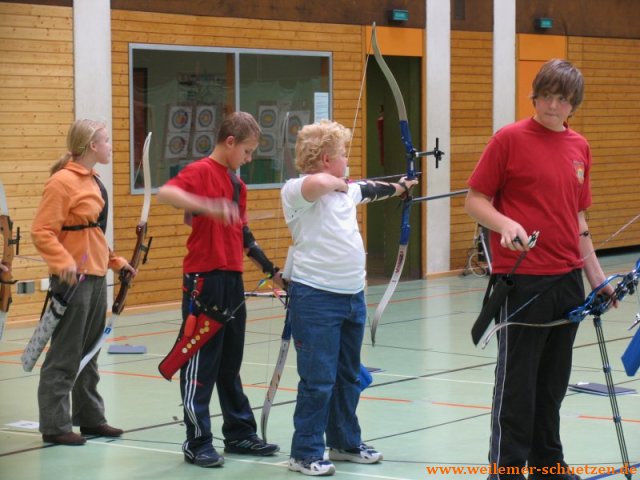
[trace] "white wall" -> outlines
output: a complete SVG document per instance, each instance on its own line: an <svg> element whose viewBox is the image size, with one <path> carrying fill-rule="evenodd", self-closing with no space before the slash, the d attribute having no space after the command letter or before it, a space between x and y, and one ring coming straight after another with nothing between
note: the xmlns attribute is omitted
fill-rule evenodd
<svg viewBox="0 0 640 480"><path fill-rule="evenodd" d="M516 31L515 27L516 17L516 11L515 0L494 0L493 63L493 128L494 132L506 125L515 121L516 101Z"/></svg>
<svg viewBox="0 0 640 480"><path fill-rule="evenodd" d="M73 5L74 52L75 112L75 119L87 118L104 121L107 125L112 139L112 96L110 0L74 0ZM95 166L107 190L110 202L107 232L108 243L113 247L113 171L112 164ZM110 306L113 296L113 287L108 287L107 298ZM108 284L113 284L113 273L108 274ZM127 257L130 252L119 252L120 255Z"/></svg>
<svg viewBox="0 0 640 480"><path fill-rule="evenodd" d="M427 157L427 196L450 192L451 151L450 146L451 112L451 89L450 84L451 60L451 21L450 2L441 0L426 0L426 39L427 47L426 70L427 92L426 96L427 136L426 150L433 150L437 136L439 140L439 149L445 152L439 168L435 168L434 156ZM426 223L427 233L426 258L427 262L427 273L441 272L450 270L450 199L443 199L428 202Z"/></svg>

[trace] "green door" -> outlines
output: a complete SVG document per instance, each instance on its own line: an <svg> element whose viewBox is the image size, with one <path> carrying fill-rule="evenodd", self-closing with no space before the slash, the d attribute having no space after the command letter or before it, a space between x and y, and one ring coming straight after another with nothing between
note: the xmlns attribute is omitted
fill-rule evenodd
<svg viewBox="0 0 640 480"><path fill-rule="evenodd" d="M374 58L370 57L367 69L367 117L366 121L367 135L367 177L375 177L407 172L405 149L401 141L397 107L388 83ZM370 284L381 283L389 280L395 265L399 246L401 211L401 201L395 198L367 205L367 269ZM404 99L414 147L421 151L420 137L421 127L421 59L416 57L394 57L384 57L398 83ZM421 278L421 255L420 234L422 227L419 205L414 205L411 214L411 234L402 279ZM420 161L416 161L416 170L420 171Z"/></svg>

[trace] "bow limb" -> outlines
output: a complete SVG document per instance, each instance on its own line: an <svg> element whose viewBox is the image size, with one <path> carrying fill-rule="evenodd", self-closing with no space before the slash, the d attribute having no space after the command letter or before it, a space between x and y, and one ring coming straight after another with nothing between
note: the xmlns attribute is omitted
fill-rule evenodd
<svg viewBox="0 0 640 480"><path fill-rule="evenodd" d="M413 145L408 122L407 112L400 88L396 80L381 53L377 43L376 27L374 22L372 30L372 35L371 40L374 56L384 76L388 83L398 110L401 139L406 151L407 171L406 175L409 180L415 179L416 175L415 170L415 160L417 152Z"/></svg>
<svg viewBox="0 0 640 480"><path fill-rule="evenodd" d="M5 323L9 308L12 302L11 290L11 286L17 282L12 275L12 265L14 256L18 254L20 236L18 227L15 238L13 236L13 223L9 215L6 194L2 183L0 180L0 233L3 238L2 264L7 270L0 270L0 338L2 338Z"/></svg>
<svg viewBox="0 0 640 480"><path fill-rule="evenodd" d="M291 327L287 315L285 318L285 323L281 337L281 342L279 354L265 398L262 409L260 422L262 439L266 442L267 440L267 429L268 419L279 384L282 377L291 339Z"/></svg>
<svg viewBox="0 0 640 480"><path fill-rule="evenodd" d="M137 271L140 262L146 263L147 256L151 243L152 238L150 238L147 244L144 244L147 231L147 222L150 208L151 198L151 187L149 157L150 142L152 134L150 131L145 140L143 149L142 164L144 184L144 197L142 210L140 220L136 228L137 239L132 258L129 263L133 269ZM131 286L133 277L131 273L121 269L120 276L120 288L112 307L112 314L107 320L105 327L101 336L96 342L91 349L82 359L77 373L76 378L80 375L81 371L100 349L112 331L116 320L119 316L124 308L126 297Z"/></svg>
<svg viewBox="0 0 640 480"><path fill-rule="evenodd" d="M608 311L615 302L621 301L629 294L633 294L637 289L640 278L640 257L636 262L635 268L626 274L614 274L608 277L599 285L590 292L583 303L566 313L566 318L542 324L536 324L508 321L543 294L545 290L537 294L513 312L504 320L492 327L480 344L483 350L494 335L499 331L510 326L522 326L536 328L549 328L574 323L579 323L589 316L599 317ZM606 296L601 293L613 281L619 279L611 296Z"/></svg>
<svg viewBox="0 0 640 480"><path fill-rule="evenodd" d="M406 179L411 180L416 178L415 163L416 151L412 144L405 104L398 84L382 55L377 43L376 28L373 24L371 41L374 56L388 83L393 95L398 111L401 139L405 148L407 166ZM401 232L396 262L391 279L375 312L371 324L371 341L374 346L377 327L387 305L393 294L400 279L404 267L411 229L409 224L412 203L408 195L403 202L401 218Z"/></svg>

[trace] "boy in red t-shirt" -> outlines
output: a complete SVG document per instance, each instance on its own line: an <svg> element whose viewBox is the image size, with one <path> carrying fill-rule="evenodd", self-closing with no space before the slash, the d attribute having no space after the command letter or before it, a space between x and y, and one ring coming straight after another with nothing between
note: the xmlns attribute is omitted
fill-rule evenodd
<svg viewBox="0 0 640 480"><path fill-rule="evenodd" d="M244 252L281 286L280 274L257 244L247 225L246 211L247 197L246 184L234 173L243 165L250 162L260 139L260 127L249 113L235 112L225 118L219 129L216 145L211 155L189 165L159 189L158 200L182 209L191 217L192 231L187 242L188 252L184 260L183 298L182 305L183 325L190 314L200 314L196 302L207 307L232 312L234 318L198 350L181 369L180 382L187 436L183 446L185 461L203 467L214 467L222 465L225 459L213 448L209 408L214 384L217 388L223 419L222 431L226 453L247 454L264 456L275 454L280 448L276 445L266 443L256 435L256 423L248 400L243 391L239 373L242 361L245 335L246 313L242 275Z"/></svg>
<svg viewBox="0 0 640 480"><path fill-rule="evenodd" d="M584 82L581 72L566 60L551 60L545 63L534 79L532 97L536 115L502 128L490 140L468 182L470 187L465 206L468 213L478 222L491 230L491 246L494 275L512 274L515 285L499 313L500 321L542 324L559 319L584 301L583 269L591 286L596 287L606 279L595 255L584 212L591 204L590 174L591 152L586 139L568 127L567 121L583 100ZM499 467L538 468L565 465L559 431L560 419L559 410L567 389L571 368L573 344L578 326L571 324L552 328L508 327L499 333L498 356L495 377L489 462ZM529 232L540 231L535 248L528 249ZM490 476L491 479L525 479L523 474ZM511 318L512 313L536 295L540 297ZM572 474L554 475L553 479L572 480L580 478ZM520 253L528 252L514 272ZM532 472L528 479L545 478ZM610 294L614 291L610 285L603 293Z"/></svg>

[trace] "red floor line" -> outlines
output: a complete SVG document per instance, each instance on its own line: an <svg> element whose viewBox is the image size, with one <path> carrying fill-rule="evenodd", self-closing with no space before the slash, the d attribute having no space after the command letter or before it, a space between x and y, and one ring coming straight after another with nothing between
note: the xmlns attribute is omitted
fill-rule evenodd
<svg viewBox="0 0 640 480"><path fill-rule="evenodd" d="M129 372L119 372L104 370L99 370L100 374L109 375L127 376L140 378L157 379L164 379L164 376ZM492 407L481 405L465 404L445 402L439 402L435 401L430 403L439 406L451 407L455 408L480 409L490 411ZM400 403L412 403L412 400L386 397L378 397L363 395L359 398L366 401L380 401ZM611 417L607 417L584 415L578 415L577 418L588 420L609 421L613 419ZM265 385L242 384L244 388L266 389L269 387ZM623 418L622 421L629 423L640 423L640 419L635 419ZM290 392L296 392L297 388L281 387L278 390ZM0 364L22 364L19 362L1 360ZM35 367L40 368L40 363ZM178 378L176 375L172 380Z"/></svg>

